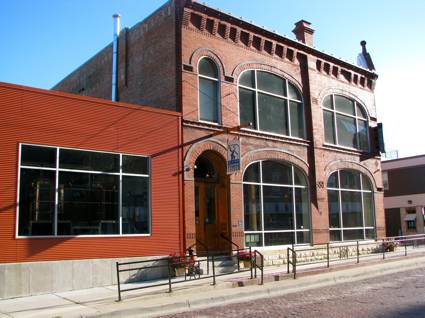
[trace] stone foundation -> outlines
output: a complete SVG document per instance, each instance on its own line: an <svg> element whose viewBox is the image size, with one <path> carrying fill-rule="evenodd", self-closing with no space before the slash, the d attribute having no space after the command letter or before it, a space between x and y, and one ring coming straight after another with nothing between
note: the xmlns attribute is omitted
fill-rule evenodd
<svg viewBox="0 0 425 318"><path fill-rule="evenodd" d="M49 261L41 262L13 263L6 263L0 264L0 299L3 299L26 296L98 287L113 285L117 283L116 262L128 262L139 261L149 259L157 259L162 257L140 257L136 258L104 259L80 260ZM164 277L168 277L168 268L164 267L136 271L120 272L120 281L123 283L137 281L150 280ZM150 265L157 265L164 261L152 261L154 262L143 264L137 264L122 266L121 269L130 268L135 268Z"/></svg>
<svg viewBox="0 0 425 318"><path fill-rule="evenodd" d="M297 262L300 263L314 262L325 261L327 258L327 252L326 245L318 245L313 247L299 247L294 249L297 251ZM333 261L356 257L357 253L357 247L352 245L347 246L347 245L342 244L340 245L331 245L329 249L330 260ZM287 264L287 249L280 250L260 251L264 256L264 266L270 266L283 265ZM382 245L379 243L372 243L368 244L359 244L359 255L365 255L375 253L382 253Z"/></svg>

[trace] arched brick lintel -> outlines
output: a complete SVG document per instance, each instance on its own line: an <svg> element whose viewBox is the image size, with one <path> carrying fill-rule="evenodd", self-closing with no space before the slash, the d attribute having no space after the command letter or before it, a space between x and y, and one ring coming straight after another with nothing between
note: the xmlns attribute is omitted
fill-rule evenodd
<svg viewBox="0 0 425 318"><path fill-rule="evenodd" d="M309 166L307 162L303 159L297 155L287 151L279 149L269 148L263 148L261 149L256 149L244 154L241 159L241 172L234 175L234 181L242 181L244 171L251 163L262 160L278 160L285 161L294 165L301 169L304 173L308 179L308 174Z"/></svg>
<svg viewBox="0 0 425 318"><path fill-rule="evenodd" d="M336 160L327 164L325 168L325 173L326 179L325 184L327 184L327 181L330 175L337 170L346 169L355 170L360 172L364 174L368 177L372 184L374 191L377 191L377 182L372 172L365 166L360 163L352 161L344 160Z"/></svg>
<svg viewBox="0 0 425 318"><path fill-rule="evenodd" d="M243 72L250 69L254 69L267 71L281 76L281 77L285 78L294 84L298 88L301 93L302 91L302 84L295 78L283 70L272 65L264 63L260 61L248 61L239 64L234 68L231 75L235 79L235 83L237 83L240 75Z"/></svg>
<svg viewBox="0 0 425 318"><path fill-rule="evenodd" d="M195 178L193 174L194 170L193 168L197 159L203 152L208 151L213 151L219 154L225 161L227 157L227 148L225 144L218 140L212 139L207 140L199 142L192 145L186 153L184 161L184 167L189 169L185 172L185 179L192 179Z"/></svg>
<svg viewBox="0 0 425 318"><path fill-rule="evenodd" d="M220 71L220 79L223 81L225 77L226 73L224 65L221 58L212 50L208 48L197 48L192 54L188 63L192 66L196 73L198 72L198 64L200 59L204 57L207 57L214 61L218 67Z"/></svg>

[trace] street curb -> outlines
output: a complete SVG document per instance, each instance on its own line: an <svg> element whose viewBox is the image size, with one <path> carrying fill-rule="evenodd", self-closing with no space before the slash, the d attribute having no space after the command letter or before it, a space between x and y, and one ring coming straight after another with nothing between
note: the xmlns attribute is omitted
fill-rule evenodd
<svg viewBox="0 0 425 318"><path fill-rule="evenodd" d="M213 306L219 306L269 297L273 297L280 296L301 291L343 283L357 281L403 271L424 267L425 257L419 256L406 259L391 259L378 262L380 263L368 264L364 263L359 266L348 268L335 269L325 272L317 272L310 275L300 275L298 280L287 279L271 282L268 284L273 286L247 286L243 288L238 288L220 289L224 295L211 296L198 299L192 299L188 298L168 304L151 306L143 306L143 299L132 299L128 304L140 301L140 306L120 309L106 313L98 313L89 317L155 317L197 309L201 309Z"/></svg>

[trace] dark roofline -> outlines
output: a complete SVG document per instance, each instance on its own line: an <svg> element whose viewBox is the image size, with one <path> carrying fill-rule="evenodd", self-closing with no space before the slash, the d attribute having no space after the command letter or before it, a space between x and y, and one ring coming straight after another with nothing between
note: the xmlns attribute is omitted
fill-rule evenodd
<svg viewBox="0 0 425 318"><path fill-rule="evenodd" d="M421 154L423 155L418 155L407 157L400 158L387 160L383 160L382 163L382 164L387 163L399 161L414 159L425 157L425 154Z"/></svg>

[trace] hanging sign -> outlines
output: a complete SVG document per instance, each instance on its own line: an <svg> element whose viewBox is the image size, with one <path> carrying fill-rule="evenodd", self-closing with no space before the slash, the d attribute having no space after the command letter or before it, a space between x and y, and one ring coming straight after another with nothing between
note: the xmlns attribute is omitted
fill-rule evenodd
<svg viewBox="0 0 425 318"><path fill-rule="evenodd" d="M240 142L239 138L228 142L227 161L227 173L230 174L240 171Z"/></svg>

